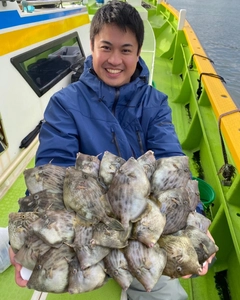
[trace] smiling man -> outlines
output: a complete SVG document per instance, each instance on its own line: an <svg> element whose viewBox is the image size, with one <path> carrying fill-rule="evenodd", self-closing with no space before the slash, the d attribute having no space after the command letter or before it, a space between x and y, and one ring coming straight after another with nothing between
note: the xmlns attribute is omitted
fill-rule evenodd
<svg viewBox="0 0 240 300"><path fill-rule="evenodd" d="M93 68L100 79L108 85L118 87L123 85L129 83L132 76L136 69L137 63L139 59L139 53L138 44L135 35L128 29L125 31L116 25L107 25L107 24L102 27L101 31L97 34L91 44L92 53L93 61Z"/></svg>
<svg viewBox="0 0 240 300"><path fill-rule="evenodd" d="M126 2L112 1L98 9L91 22L90 35L90 41L92 54L85 61L83 73L78 81L54 94L51 98L44 114L45 121L42 126L39 136L40 144L36 156L36 166L43 165L49 163L66 167L75 165L77 152L101 157L106 150L127 160L131 157L138 158L148 150L152 150L156 158L184 155L172 124L171 111L168 105L167 96L148 84L149 72L145 63L140 56L144 35L144 27L142 19L136 9ZM151 292L146 292L142 285L135 279L127 292L129 299L136 300L149 299L180 300L187 299L187 295L177 279L171 279L163 275ZM22 267L15 263L13 251L10 249L11 262L16 266L16 282L21 286L26 286L27 282L21 278L19 271Z"/></svg>

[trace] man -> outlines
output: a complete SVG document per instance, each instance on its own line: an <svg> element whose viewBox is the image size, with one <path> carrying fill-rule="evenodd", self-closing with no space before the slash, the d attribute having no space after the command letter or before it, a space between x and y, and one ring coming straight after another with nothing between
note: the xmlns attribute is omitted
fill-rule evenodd
<svg viewBox="0 0 240 300"><path fill-rule="evenodd" d="M148 150L153 150L156 158L184 155L175 132L171 119L171 111L167 102L167 96L148 85L149 72L140 54L144 36L144 27L140 16L135 8L125 2L110 2L99 9L91 21L90 38L92 55L86 59L83 73L78 82L72 84L53 95L46 109L44 117L45 121L42 127L39 138L40 142L36 157L36 166L51 162L61 166L70 166L75 164L76 154L80 152L91 155L102 155L107 150L112 153L127 159L133 156L137 158ZM146 293L143 287L135 280L127 292L129 299L135 300L146 299L171 299L178 300L187 298L186 294L180 285L178 280L162 276L160 280L151 293ZM14 263L13 254L11 254L12 261L16 268L16 282L23 287L27 282L22 279L19 273L21 266ZM208 270L206 265L203 275Z"/></svg>

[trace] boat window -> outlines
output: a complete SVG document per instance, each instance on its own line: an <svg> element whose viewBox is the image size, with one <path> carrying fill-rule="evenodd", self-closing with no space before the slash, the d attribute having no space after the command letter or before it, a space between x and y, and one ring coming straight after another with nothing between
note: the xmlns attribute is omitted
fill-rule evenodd
<svg viewBox="0 0 240 300"><path fill-rule="evenodd" d="M3 127L1 117L0 118L0 154L6 149L8 145L7 142Z"/></svg>
<svg viewBox="0 0 240 300"><path fill-rule="evenodd" d="M83 49L77 31L68 35L50 42L11 58L12 63L32 88L36 93L40 97L64 77L71 72L71 66L77 64L75 63L83 64L85 57Z"/></svg>

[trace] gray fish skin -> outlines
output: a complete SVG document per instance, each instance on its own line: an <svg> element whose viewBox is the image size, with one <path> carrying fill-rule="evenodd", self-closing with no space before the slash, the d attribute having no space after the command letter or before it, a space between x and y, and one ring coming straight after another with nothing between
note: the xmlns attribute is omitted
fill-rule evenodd
<svg viewBox="0 0 240 300"><path fill-rule="evenodd" d="M28 236L27 237L24 244L17 253L14 258L16 262L28 269L33 270L36 264L37 260L40 255L42 255L47 252L50 248L50 246L46 244L34 234L32 234Z"/></svg>
<svg viewBox="0 0 240 300"><path fill-rule="evenodd" d="M149 247L153 247L156 243L157 241L160 237L162 233L166 223L166 216L162 214L159 207L153 201L149 200L148 201L148 202L151 207L150 211L140 219L140 220L133 224L133 230L131 236L131 238L136 239L144 244Z"/></svg>
<svg viewBox="0 0 240 300"><path fill-rule="evenodd" d="M75 164L75 168L78 170L80 170L89 175L90 175L95 178L98 178L99 175L100 161L98 157L99 156L94 156L86 154L79 152L77 155Z"/></svg>
<svg viewBox="0 0 240 300"><path fill-rule="evenodd" d="M128 264L126 259L123 253L118 249L112 249L110 253L103 259L106 273L111 277L120 285L122 289L126 291L129 287L133 280L133 276L130 272L128 268Z"/></svg>
<svg viewBox="0 0 240 300"><path fill-rule="evenodd" d="M150 150L149 150L146 152L141 156L137 159L138 163L143 167L148 178L150 181L152 176L155 171L156 167L156 160L154 154L154 152Z"/></svg>
<svg viewBox="0 0 240 300"><path fill-rule="evenodd" d="M59 210L63 210L65 207L63 203L63 197L62 193L53 193L46 190L44 190L39 192L19 199L18 202L20 207L20 211L23 212L43 212L47 210L52 210L54 211Z"/></svg>
<svg viewBox="0 0 240 300"><path fill-rule="evenodd" d="M127 229L130 221L135 222L139 219L141 214L143 213L147 206L147 198L149 194L150 190L150 183L141 165L133 158L129 158L127 162L123 164L115 174L112 180L112 182L106 195L108 199L114 213L117 218L121 223L125 229Z"/></svg>
<svg viewBox="0 0 240 300"><path fill-rule="evenodd" d="M211 224L211 220L210 220L203 215L195 211L194 212L190 212L187 219L187 226L190 225L195 227L201 230L202 232L207 233L207 231L209 227Z"/></svg>
<svg viewBox="0 0 240 300"><path fill-rule="evenodd" d="M130 236L132 227L131 222L129 225L127 229L120 231L112 230L107 227L104 223L101 222L93 226L93 236L91 242L92 245L100 245L104 247L113 248L118 248L116 249L124 248L128 243L128 239Z"/></svg>
<svg viewBox="0 0 240 300"><path fill-rule="evenodd" d="M201 266L198 261L198 257L196 252L189 238L185 236L181 236L167 235L163 236L163 234L158 241L158 243L167 253L167 262L162 274L168 276L172 278L178 278L186 275L195 274L199 274L202 270Z"/></svg>
<svg viewBox="0 0 240 300"><path fill-rule="evenodd" d="M81 270L83 270L101 261L104 257L110 253L110 249L106 247L104 247L97 245L92 245L91 243L93 235L93 229L91 225L91 227L87 227L79 225L77 225L75 229L75 238L72 246L73 246L74 249L78 258Z"/></svg>
<svg viewBox="0 0 240 300"><path fill-rule="evenodd" d="M40 218L31 224L30 227L36 235L49 245L53 247L60 247L63 242L72 243L75 234L74 230L76 223L76 216L74 212L69 212L66 210L61 210L63 211L57 210L59 211L47 211L40 216Z"/></svg>
<svg viewBox="0 0 240 300"><path fill-rule="evenodd" d="M126 161L126 160L118 156L113 154L108 151L105 151L102 158L100 165L99 174L100 180L104 182L105 185L108 186L111 184L113 177L116 172Z"/></svg>
<svg viewBox="0 0 240 300"><path fill-rule="evenodd" d="M112 218L108 217L103 207L100 199L103 194L100 187L97 182L93 177L85 175L82 171L71 168L67 168L64 182L64 186L63 197L64 203L67 209L75 211L80 218L84 221L86 226L94 225L101 221L105 223L110 228L117 230L123 230L123 227L120 222Z"/></svg>
<svg viewBox="0 0 240 300"><path fill-rule="evenodd" d="M66 168L64 167L57 166L50 163L48 164L47 164L28 169L24 170L23 174L24 174L25 181L28 191L29 189L30 194L34 194L47 189L47 190L52 192L55 193L62 193L63 189L63 181L65 177L65 174Z"/></svg>
<svg viewBox="0 0 240 300"><path fill-rule="evenodd" d="M203 232L199 229L193 226L188 226L183 230L181 230L178 234L187 236L190 240L198 256L198 260L200 264L203 264L212 254L216 253L219 249L212 239L211 239Z"/></svg>
<svg viewBox="0 0 240 300"><path fill-rule="evenodd" d="M43 292L54 293L62 293L67 292L68 285L68 281L69 267L68 261L72 260L75 255L74 251L67 245L63 244L60 248L52 248L44 254L39 257L27 284L28 288Z"/></svg>
<svg viewBox="0 0 240 300"><path fill-rule="evenodd" d="M84 270L81 270L78 260L75 257L73 260L69 262L69 281L68 292L71 294L78 294L88 292L94 290L103 286L107 281L106 274L104 271L104 266L99 263L92 266Z"/></svg>
<svg viewBox="0 0 240 300"><path fill-rule="evenodd" d="M198 181L196 180L188 180L188 181L185 187L188 192L189 196L189 200L190 210L193 211L196 209L197 205L201 202L200 198L200 194L198 186Z"/></svg>
<svg viewBox="0 0 240 300"><path fill-rule="evenodd" d="M161 204L161 211L166 217L166 223L162 234L166 235L169 234L173 233L185 227L186 225L187 219L189 214L191 210L189 204L189 197L188 193L185 188L181 187L182 188L170 189L168 190L163 192L159 195L158 200Z"/></svg>
<svg viewBox="0 0 240 300"><path fill-rule="evenodd" d="M181 187L186 185L188 180L191 178L191 175L189 167L189 161L187 156L175 156L171 157L161 158L156 161L156 169L152 177L151 182L152 195L157 198L160 192L175 188Z"/></svg>
<svg viewBox="0 0 240 300"><path fill-rule="evenodd" d="M31 231L30 232L30 227L31 223L35 221L39 218L35 213L31 212L13 212L9 214L8 230L9 236L9 240L12 248L15 253L23 246L25 242L27 237Z"/></svg>
<svg viewBox="0 0 240 300"><path fill-rule="evenodd" d="M129 269L131 273L144 287L147 292L151 291L159 279L162 274L163 270L165 267L167 259L167 255L164 249L161 249L158 244L155 245L151 248L149 248L143 244L137 241L129 241L129 245L124 249L124 254L128 263Z"/></svg>

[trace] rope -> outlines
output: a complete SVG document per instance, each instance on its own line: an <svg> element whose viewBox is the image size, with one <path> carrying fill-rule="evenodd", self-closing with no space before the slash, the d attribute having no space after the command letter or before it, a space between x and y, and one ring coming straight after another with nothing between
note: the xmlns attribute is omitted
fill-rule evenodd
<svg viewBox="0 0 240 300"><path fill-rule="evenodd" d="M217 74L211 73L201 73L199 79L196 80L199 82L199 86L197 90L197 100L199 99L202 92L201 79L203 75L212 77L220 79L222 82L226 83L223 77Z"/></svg>
<svg viewBox="0 0 240 300"><path fill-rule="evenodd" d="M194 53L191 57L190 63L188 67L190 69L194 68L193 67L193 58L194 56L198 56L204 58L208 60L212 63L214 64L214 61L207 57L196 53Z"/></svg>
<svg viewBox="0 0 240 300"><path fill-rule="evenodd" d="M238 107L237 109L230 111L224 113L219 116L218 123L218 128L220 136L222 149L223 156L224 160L224 164L220 169L218 173L219 174L221 173L225 179L223 182L224 185L231 185L231 178L235 175L236 171L236 168L232 165L228 163L228 161L226 149L224 143L223 137L221 131L221 121L223 117L237 112L240 112L240 110Z"/></svg>

